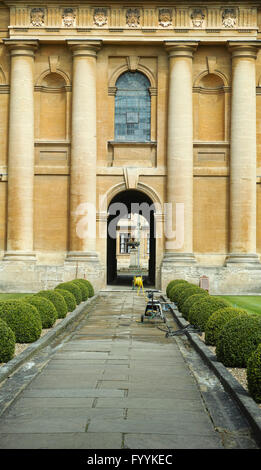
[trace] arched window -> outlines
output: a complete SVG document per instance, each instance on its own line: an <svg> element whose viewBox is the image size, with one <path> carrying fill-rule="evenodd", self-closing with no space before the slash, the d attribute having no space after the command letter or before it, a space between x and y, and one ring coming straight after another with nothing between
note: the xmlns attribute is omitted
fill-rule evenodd
<svg viewBox="0 0 261 470"><path fill-rule="evenodd" d="M150 141L151 111L150 93L149 91L150 83L146 76L139 72L124 72L118 79L116 83L117 92L115 98L115 141L126 141L145 142Z"/></svg>

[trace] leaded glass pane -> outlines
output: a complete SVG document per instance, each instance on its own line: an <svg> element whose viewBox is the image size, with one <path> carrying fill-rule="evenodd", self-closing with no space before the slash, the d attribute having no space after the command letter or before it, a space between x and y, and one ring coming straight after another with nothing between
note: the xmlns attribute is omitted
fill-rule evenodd
<svg viewBox="0 0 261 470"><path fill-rule="evenodd" d="M115 100L115 140L120 141L134 141L139 142L150 141L150 123L151 107L149 90L150 84L149 80L142 74L138 72L126 72L120 76L116 83L117 89Z"/></svg>

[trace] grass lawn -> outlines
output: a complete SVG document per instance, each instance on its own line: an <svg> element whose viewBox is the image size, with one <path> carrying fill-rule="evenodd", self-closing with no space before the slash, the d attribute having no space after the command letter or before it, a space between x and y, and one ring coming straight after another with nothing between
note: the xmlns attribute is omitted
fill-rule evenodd
<svg viewBox="0 0 261 470"><path fill-rule="evenodd" d="M27 296L29 294L25 293L0 293L0 301L5 300L16 299Z"/></svg>
<svg viewBox="0 0 261 470"><path fill-rule="evenodd" d="M251 314L251 313L260 314L261 316L261 296L255 296L250 295L248 296L220 296L230 302L234 308L235 307L242 308L246 310Z"/></svg>

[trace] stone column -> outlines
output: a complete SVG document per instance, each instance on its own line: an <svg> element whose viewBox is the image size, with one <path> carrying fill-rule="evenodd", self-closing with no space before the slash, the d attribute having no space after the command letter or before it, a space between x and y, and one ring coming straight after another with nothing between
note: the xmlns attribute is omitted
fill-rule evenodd
<svg viewBox="0 0 261 470"><path fill-rule="evenodd" d="M72 260L93 258L97 257L96 252L96 62L97 52L101 46L101 41L95 40L69 40L68 43L73 55L72 118L71 159L70 192L70 250L67 258Z"/></svg>
<svg viewBox="0 0 261 470"><path fill-rule="evenodd" d="M165 245L165 260L185 264L195 262L193 251L193 113L192 92L193 88L192 79L192 64L193 54L197 46L195 42L178 43L166 42L166 48L169 54L169 90L168 113L168 132L167 155L167 201L171 212L167 215L168 231L172 226L173 234L167 235Z"/></svg>
<svg viewBox="0 0 261 470"><path fill-rule="evenodd" d="M230 166L230 253L227 259L227 263L258 263L258 258L256 252L256 65L257 49L254 45L241 43L236 44L230 43L229 46L232 56L232 94L231 127Z"/></svg>
<svg viewBox="0 0 261 470"><path fill-rule="evenodd" d="M33 252L33 216L34 194L34 54L38 44L38 40L17 40L7 39L3 41L10 50L11 62L10 97L9 116L9 143L8 166L8 193L7 248L4 259L7 260L28 260L32 261L35 258Z"/></svg>

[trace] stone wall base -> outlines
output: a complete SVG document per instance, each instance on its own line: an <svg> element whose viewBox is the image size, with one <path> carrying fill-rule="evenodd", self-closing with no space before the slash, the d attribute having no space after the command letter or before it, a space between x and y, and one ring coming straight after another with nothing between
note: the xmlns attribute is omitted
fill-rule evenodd
<svg viewBox="0 0 261 470"><path fill-rule="evenodd" d="M43 289L53 289L61 282L68 281L77 278L87 278L93 285L95 292L97 292L105 285L105 272L104 268L98 260L83 261L66 261L61 265L39 265L34 262L26 261L6 261L0 261L0 292L11 293L17 292L24 293L38 292Z"/></svg>
<svg viewBox="0 0 261 470"><path fill-rule="evenodd" d="M164 292L169 281L181 278L198 285L201 276L206 275L209 279L209 292L216 295L221 294L233 295L240 294L261 294L261 264L253 263L253 266L244 264L238 264L234 263L226 266L206 266L194 264L189 266L187 265L178 265L174 263L167 262L163 260L161 268L161 288Z"/></svg>
<svg viewBox="0 0 261 470"><path fill-rule="evenodd" d="M0 293L4 292L8 293L19 292L23 293L36 292L43 289L52 289L61 282L71 280L77 278L85 278L91 281L96 292L105 287L106 283L105 267L101 264L99 260L79 261L66 261L60 265L38 265L37 263L29 261L6 261L0 261ZM261 264L253 263L253 266L241 264L233 264L225 266L205 266L194 263L191 265L182 265L163 260L161 267L157 269L157 277L158 281L156 287L165 291L168 282L174 279L182 278L199 285L200 276L206 275L209 279L210 294L261 294Z"/></svg>

